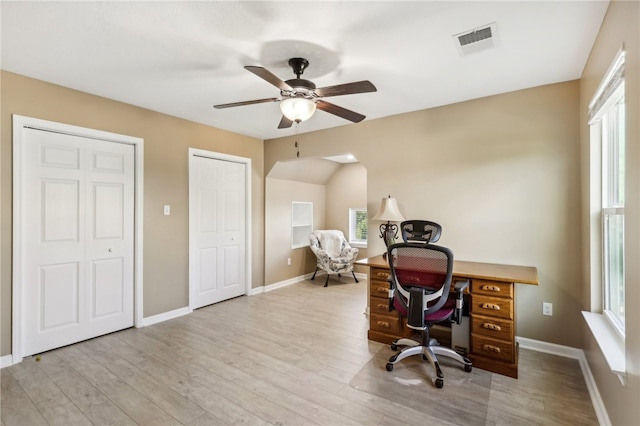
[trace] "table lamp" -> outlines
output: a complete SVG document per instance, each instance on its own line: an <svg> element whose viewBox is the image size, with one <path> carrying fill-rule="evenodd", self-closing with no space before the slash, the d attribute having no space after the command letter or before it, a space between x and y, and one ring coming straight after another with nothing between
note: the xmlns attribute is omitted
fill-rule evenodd
<svg viewBox="0 0 640 426"><path fill-rule="evenodd" d="M373 220L387 222L380 225L379 229L380 231L380 237L383 238L386 247L394 243L397 237L398 227L394 222L401 222L405 220L398 208L397 200L389 196L386 198L382 198L380 206L377 213L372 219ZM386 251L383 256L386 258Z"/></svg>

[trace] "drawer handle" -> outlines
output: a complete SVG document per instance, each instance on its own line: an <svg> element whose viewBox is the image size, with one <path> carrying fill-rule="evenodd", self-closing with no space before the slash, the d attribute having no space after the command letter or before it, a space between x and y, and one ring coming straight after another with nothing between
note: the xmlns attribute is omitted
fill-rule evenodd
<svg viewBox="0 0 640 426"><path fill-rule="evenodd" d="M500 353L501 351L502 350L498 347L492 345L486 344L483 345L483 350L488 351L490 351L496 353Z"/></svg>
<svg viewBox="0 0 640 426"><path fill-rule="evenodd" d="M500 292L500 287L493 285L484 285L480 288L483 290L487 291Z"/></svg>
<svg viewBox="0 0 640 426"><path fill-rule="evenodd" d="M500 310L500 306L496 304L488 303L484 303L480 306L484 309L495 310Z"/></svg>
<svg viewBox="0 0 640 426"><path fill-rule="evenodd" d="M388 309L388 304L377 304L377 307L380 308Z"/></svg>
<svg viewBox="0 0 640 426"><path fill-rule="evenodd" d="M377 287L376 291L379 293L383 293L388 294L389 289L387 288L381 287Z"/></svg>
<svg viewBox="0 0 640 426"><path fill-rule="evenodd" d="M378 278L379 277L386 279L390 276L389 275L388 273L384 273L380 272L376 274Z"/></svg>
<svg viewBox="0 0 640 426"><path fill-rule="evenodd" d="M490 323L483 323L482 326L483 328L496 331L501 331L501 327L498 325Z"/></svg>
<svg viewBox="0 0 640 426"><path fill-rule="evenodd" d="M389 323L384 321L377 321L377 325L380 326L388 328L390 327Z"/></svg>

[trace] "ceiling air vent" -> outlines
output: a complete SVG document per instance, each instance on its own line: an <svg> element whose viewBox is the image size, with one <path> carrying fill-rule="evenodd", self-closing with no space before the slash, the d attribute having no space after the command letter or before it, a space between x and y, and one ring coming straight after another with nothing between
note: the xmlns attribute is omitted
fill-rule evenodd
<svg viewBox="0 0 640 426"><path fill-rule="evenodd" d="M453 36L457 47L462 56L464 56L491 48L495 46L496 35L496 23L487 25L457 34Z"/></svg>

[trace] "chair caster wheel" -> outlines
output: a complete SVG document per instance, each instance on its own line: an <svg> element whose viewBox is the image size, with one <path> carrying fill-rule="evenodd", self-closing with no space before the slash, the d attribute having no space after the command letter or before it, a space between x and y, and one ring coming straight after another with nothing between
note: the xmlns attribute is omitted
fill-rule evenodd
<svg viewBox="0 0 640 426"><path fill-rule="evenodd" d="M398 346L394 343L393 342L390 346L391 350L396 351L398 348Z"/></svg>
<svg viewBox="0 0 640 426"><path fill-rule="evenodd" d="M436 378L435 384L437 388L443 388L444 384L444 380L439 378L437 380Z"/></svg>
<svg viewBox="0 0 640 426"><path fill-rule="evenodd" d="M464 371L467 372L471 372L472 370L472 365L468 364L465 364L464 367Z"/></svg>
<svg viewBox="0 0 640 426"><path fill-rule="evenodd" d="M388 371L392 371L394 366L392 363L387 363L386 366L386 370Z"/></svg>

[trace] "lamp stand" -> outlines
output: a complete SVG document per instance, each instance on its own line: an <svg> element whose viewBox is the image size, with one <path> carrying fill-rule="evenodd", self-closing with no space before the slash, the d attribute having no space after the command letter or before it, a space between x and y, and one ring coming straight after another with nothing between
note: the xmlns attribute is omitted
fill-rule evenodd
<svg viewBox="0 0 640 426"><path fill-rule="evenodd" d="M393 244L397 238L398 228L399 227L395 224L388 221L385 223L381 224L379 228L380 234L379 236L383 239L386 248L388 249L389 245ZM386 250L383 254L383 259L384 257L386 260L387 252Z"/></svg>

